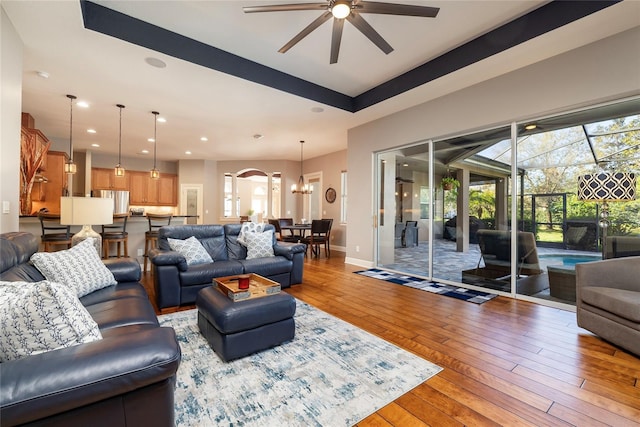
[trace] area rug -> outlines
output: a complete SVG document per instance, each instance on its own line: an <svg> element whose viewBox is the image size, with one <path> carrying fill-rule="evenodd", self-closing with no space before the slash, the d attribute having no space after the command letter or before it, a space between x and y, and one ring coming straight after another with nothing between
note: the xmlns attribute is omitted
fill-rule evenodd
<svg viewBox="0 0 640 427"><path fill-rule="evenodd" d="M369 269L367 270L357 271L354 273L370 277L387 281L392 283L410 287L454 298L473 303L481 304L498 296L494 294L448 285L440 284L421 278L387 271L379 269Z"/></svg>
<svg viewBox="0 0 640 427"><path fill-rule="evenodd" d="M417 386L440 371L440 367L305 303L297 301L295 339L280 346L228 363L222 362L201 335L196 324L197 309L159 316L160 324L175 328L182 351L182 361L178 371L175 398L176 426L351 426Z"/></svg>

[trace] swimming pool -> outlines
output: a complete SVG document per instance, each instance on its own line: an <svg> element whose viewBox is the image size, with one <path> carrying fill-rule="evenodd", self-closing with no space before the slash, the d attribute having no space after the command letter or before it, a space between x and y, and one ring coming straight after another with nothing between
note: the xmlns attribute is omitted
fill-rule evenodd
<svg viewBox="0 0 640 427"><path fill-rule="evenodd" d="M540 254L539 257L540 261L546 265L561 265L569 267L575 267L575 264L585 262L596 261L602 259L601 255L588 255L566 254Z"/></svg>

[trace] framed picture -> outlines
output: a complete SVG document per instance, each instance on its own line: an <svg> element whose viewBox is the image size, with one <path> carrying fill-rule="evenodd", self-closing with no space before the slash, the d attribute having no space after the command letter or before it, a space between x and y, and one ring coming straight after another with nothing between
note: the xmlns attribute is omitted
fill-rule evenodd
<svg viewBox="0 0 640 427"><path fill-rule="evenodd" d="M325 198L328 203L334 203L336 199L336 190L330 187L326 190L325 194Z"/></svg>

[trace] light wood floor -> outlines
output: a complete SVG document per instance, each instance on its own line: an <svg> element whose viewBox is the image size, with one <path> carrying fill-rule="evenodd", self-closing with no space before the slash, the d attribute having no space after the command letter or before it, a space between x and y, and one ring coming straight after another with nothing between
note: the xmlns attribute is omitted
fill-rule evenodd
<svg viewBox="0 0 640 427"><path fill-rule="evenodd" d="M344 264L344 255L334 251L331 258L306 258L303 284L291 287L287 292L299 299L385 339L444 368L442 372L360 422L357 426L447 426L451 425L554 426L558 425L597 426L605 425L626 426L640 425L640 359L606 342L577 327L574 313L502 297L478 305L354 274L360 268ZM143 280L153 300L153 287L148 272Z"/></svg>

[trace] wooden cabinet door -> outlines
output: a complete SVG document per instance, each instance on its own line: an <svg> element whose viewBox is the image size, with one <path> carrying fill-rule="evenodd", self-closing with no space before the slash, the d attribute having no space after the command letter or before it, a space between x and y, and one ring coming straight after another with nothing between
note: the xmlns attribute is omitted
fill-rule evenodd
<svg viewBox="0 0 640 427"><path fill-rule="evenodd" d="M92 190L111 190L111 178L113 174L112 170L97 168L92 168Z"/></svg>
<svg viewBox="0 0 640 427"><path fill-rule="evenodd" d="M139 172L129 172L130 192L130 205L143 205L147 204L148 194L148 185L149 179L147 173Z"/></svg>
<svg viewBox="0 0 640 427"><path fill-rule="evenodd" d="M129 172L125 171L125 175L121 177L117 176L115 176L114 170L110 170L110 174L112 181L112 189L115 190L129 190Z"/></svg>
<svg viewBox="0 0 640 427"><path fill-rule="evenodd" d="M175 175L165 174L160 177L156 184L157 192L157 203L160 205L177 206L177 176Z"/></svg>
<svg viewBox="0 0 640 427"><path fill-rule="evenodd" d="M92 190L129 190L129 178L128 173L125 172L125 176L121 177L116 177L113 169L101 168L92 168Z"/></svg>

